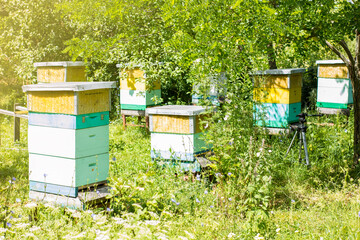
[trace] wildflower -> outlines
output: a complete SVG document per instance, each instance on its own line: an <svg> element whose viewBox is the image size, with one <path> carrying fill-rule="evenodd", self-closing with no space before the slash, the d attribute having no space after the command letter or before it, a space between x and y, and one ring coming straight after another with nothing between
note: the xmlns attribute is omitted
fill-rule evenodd
<svg viewBox="0 0 360 240"><path fill-rule="evenodd" d="M360 218L360 212L359 210L358 215Z"/></svg>
<svg viewBox="0 0 360 240"><path fill-rule="evenodd" d="M208 194L208 191L206 190L205 189L204 194Z"/></svg>
<svg viewBox="0 0 360 240"><path fill-rule="evenodd" d="M105 211L109 212L114 211L110 208L106 208L108 209Z"/></svg>
<svg viewBox="0 0 360 240"><path fill-rule="evenodd" d="M16 197L16 202L19 203L21 202L21 199L17 198Z"/></svg>
<svg viewBox="0 0 360 240"><path fill-rule="evenodd" d="M43 175L45 179L47 176L47 174L45 173Z"/></svg>
<svg viewBox="0 0 360 240"><path fill-rule="evenodd" d="M10 213L13 214L14 214L14 211L11 210Z"/></svg>
<svg viewBox="0 0 360 240"><path fill-rule="evenodd" d="M213 204L212 206L211 204L210 208L214 208Z"/></svg>
<svg viewBox="0 0 360 240"><path fill-rule="evenodd" d="M37 203L33 202L26 204L25 207L30 208L32 208L37 207Z"/></svg>
<svg viewBox="0 0 360 240"><path fill-rule="evenodd" d="M273 152L271 151L273 150L268 150L269 153Z"/></svg>
<svg viewBox="0 0 360 240"><path fill-rule="evenodd" d="M256 240L262 240L265 238L261 236L259 232L254 238Z"/></svg>
<svg viewBox="0 0 360 240"><path fill-rule="evenodd" d="M295 203L295 199L294 201L292 198L291 203Z"/></svg>
<svg viewBox="0 0 360 240"><path fill-rule="evenodd" d="M192 172L195 173L196 173L196 169L193 169Z"/></svg>
<svg viewBox="0 0 360 240"><path fill-rule="evenodd" d="M221 175L221 173L216 173L216 175L215 173L216 177L220 177Z"/></svg>
<svg viewBox="0 0 360 240"><path fill-rule="evenodd" d="M224 118L225 122L229 117L227 114Z"/></svg>
<svg viewBox="0 0 360 240"><path fill-rule="evenodd" d="M99 196L100 193L98 189L96 192Z"/></svg>
<svg viewBox="0 0 360 240"><path fill-rule="evenodd" d="M256 153L256 156L259 157L260 156L260 152Z"/></svg>
<svg viewBox="0 0 360 240"><path fill-rule="evenodd" d="M196 180L199 181L201 180L200 175L196 175Z"/></svg>
<svg viewBox="0 0 360 240"><path fill-rule="evenodd" d="M228 238L231 238L235 236L235 234L233 233L229 233L228 236Z"/></svg>
<svg viewBox="0 0 360 240"><path fill-rule="evenodd" d="M14 177L13 176L12 181L16 181L16 178Z"/></svg>
<svg viewBox="0 0 360 240"><path fill-rule="evenodd" d="M21 213L18 217L19 218L23 217L22 216Z"/></svg>
<svg viewBox="0 0 360 240"><path fill-rule="evenodd" d="M197 199L199 198L196 198L196 202L199 203L201 202Z"/></svg>
<svg viewBox="0 0 360 240"><path fill-rule="evenodd" d="M346 129L343 131L346 133L349 131Z"/></svg>
<svg viewBox="0 0 360 240"><path fill-rule="evenodd" d="M11 221L13 218L13 216L12 216L9 217Z"/></svg>
<svg viewBox="0 0 360 240"><path fill-rule="evenodd" d="M180 203L181 202L176 202L177 207Z"/></svg>
<svg viewBox="0 0 360 240"><path fill-rule="evenodd" d="M172 198L171 197L171 201L174 203L176 203L176 200Z"/></svg>
<svg viewBox="0 0 360 240"><path fill-rule="evenodd" d="M12 226L12 224L8 222L6 224L8 228L11 228Z"/></svg>
<svg viewBox="0 0 360 240"><path fill-rule="evenodd" d="M113 157L112 160L115 161L116 161L116 157Z"/></svg>
<svg viewBox="0 0 360 240"><path fill-rule="evenodd" d="M280 232L280 228L277 228L276 231L278 234Z"/></svg>
<svg viewBox="0 0 360 240"><path fill-rule="evenodd" d="M96 216L96 214L92 213L91 216L94 220Z"/></svg>
<svg viewBox="0 0 360 240"><path fill-rule="evenodd" d="M233 174L230 172L229 171L228 176L231 176Z"/></svg>
<svg viewBox="0 0 360 240"><path fill-rule="evenodd" d="M228 198L229 201L232 201L232 198Z"/></svg>

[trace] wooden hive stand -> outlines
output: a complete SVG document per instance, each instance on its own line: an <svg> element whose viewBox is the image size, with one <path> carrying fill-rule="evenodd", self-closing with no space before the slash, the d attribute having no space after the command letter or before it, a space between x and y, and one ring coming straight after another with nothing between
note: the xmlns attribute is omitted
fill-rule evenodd
<svg viewBox="0 0 360 240"><path fill-rule="evenodd" d="M134 126L143 127L147 129L149 128L149 118L145 110L128 110L122 109L121 112L123 124L123 128L126 129L126 126ZM137 116L138 120L138 124L127 123L126 116ZM145 117L145 123L143 124L141 124L142 117Z"/></svg>

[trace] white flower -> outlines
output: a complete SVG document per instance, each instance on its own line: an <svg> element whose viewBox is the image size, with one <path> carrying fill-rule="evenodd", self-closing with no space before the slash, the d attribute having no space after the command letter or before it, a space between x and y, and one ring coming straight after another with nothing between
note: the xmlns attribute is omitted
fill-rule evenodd
<svg viewBox="0 0 360 240"><path fill-rule="evenodd" d="M24 206L27 208L33 208L37 207L37 203L33 202L31 202L27 204Z"/></svg>
<svg viewBox="0 0 360 240"><path fill-rule="evenodd" d="M157 226L155 225L157 225L161 222L160 221L154 220L148 220L143 222L147 225Z"/></svg>
<svg viewBox="0 0 360 240"><path fill-rule="evenodd" d="M256 153L256 156L259 157L260 156L260 152Z"/></svg>
<svg viewBox="0 0 360 240"><path fill-rule="evenodd" d="M256 240L264 240L264 237L261 236L259 232L254 238Z"/></svg>
<svg viewBox="0 0 360 240"><path fill-rule="evenodd" d="M273 150L268 150L269 153L273 152L271 151Z"/></svg>
<svg viewBox="0 0 360 240"><path fill-rule="evenodd" d="M32 232L33 231L37 231L41 229L41 228L37 226L34 226L32 227L28 230Z"/></svg>
<svg viewBox="0 0 360 240"><path fill-rule="evenodd" d="M280 232L280 228L277 228L276 231L278 234Z"/></svg>
<svg viewBox="0 0 360 240"><path fill-rule="evenodd" d="M233 233L229 233L228 236L228 238L232 238L237 235Z"/></svg>
<svg viewBox="0 0 360 240"><path fill-rule="evenodd" d="M15 225L15 228L24 228L30 225L29 223L19 223Z"/></svg>
<svg viewBox="0 0 360 240"><path fill-rule="evenodd" d="M227 114L224 118L225 122L229 117Z"/></svg>

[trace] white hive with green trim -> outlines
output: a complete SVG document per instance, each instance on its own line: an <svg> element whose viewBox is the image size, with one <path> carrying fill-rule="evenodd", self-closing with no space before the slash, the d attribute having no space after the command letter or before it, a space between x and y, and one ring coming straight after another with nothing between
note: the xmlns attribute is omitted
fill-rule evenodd
<svg viewBox="0 0 360 240"><path fill-rule="evenodd" d="M146 73L142 69L140 65L129 66L125 66L121 64L116 65L120 70L120 108L124 110L144 110L148 107L157 105L156 100L161 98L161 88L160 79L150 84L146 81Z"/></svg>
<svg viewBox="0 0 360 240"><path fill-rule="evenodd" d="M256 125L261 126L279 128L286 128L291 123L299 121L297 115L301 113L301 102L302 80L302 75L306 70L302 68L297 68L293 69L274 69L263 71L259 71L253 74L254 88L253 97L254 95L254 120Z"/></svg>
<svg viewBox="0 0 360 240"><path fill-rule="evenodd" d="M79 189L85 186L105 182L108 176L109 166L109 133L110 89L116 86L114 82L64 82L55 83L28 85L23 86L23 91L27 93L27 98L29 115L28 138L30 190L73 197L77 197Z"/></svg>
<svg viewBox="0 0 360 240"><path fill-rule="evenodd" d="M320 60L316 61L318 73L317 74L318 78L317 101L316 105L320 108L345 109L350 105L353 104L353 97L351 81L349 77L348 69L345 64L342 60Z"/></svg>
<svg viewBox="0 0 360 240"><path fill-rule="evenodd" d="M68 61L62 62L42 62L34 63L34 65L37 69L37 83L45 83L66 82L84 82L87 80L86 77L85 66L84 62L78 61L74 62Z"/></svg>
<svg viewBox="0 0 360 240"><path fill-rule="evenodd" d="M168 105L157 107L149 108L145 111L149 116L149 126L151 134L151 158L157 161L162 161L167 164L173 166L179 165L184 170L191 170L200 171L200 165L195 157L211 150L211 146L207 144L203 138L203 133L200 125L206 109L200 106L176 105Z"/></svg>

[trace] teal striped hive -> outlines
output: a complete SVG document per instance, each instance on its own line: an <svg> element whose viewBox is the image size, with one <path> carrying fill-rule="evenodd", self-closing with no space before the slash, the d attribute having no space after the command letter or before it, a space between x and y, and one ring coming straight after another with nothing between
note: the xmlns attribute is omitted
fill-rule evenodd
<svg viewBox="0 0 360 240"><path fill-rule="evenodd" d="M202 113L205 113L205 108L200 106L167 105L169 106L154 107L146 110L146 111L149 116L151 139L151 155L152 159L162 162L167 166L180 166L181 169L186 170L191 170L200 171L200 166L195 157L211 150L211 146L204 141L201 125Z"/></svg>
<svg viewBox="0 0 360 240"><path fill-rule="evenodd" d="M29 158L29 172L30 190L35 191L63 195L71 197L77 197L79 189L85 186L92 185L106 181L109 169L109 102L110 96L103 98L104 94L97 94L96 89L107 89L112 87L116 84L107 82L85 83L54 83L24 86L24 91L29 92L44 92L47 93L39 96L46 96L43 101L47 106L47 112L33 111L29 112L28 140ZM67 114L61 113L61 109L75 109L79 106L86 110L86 114L77 113L73 114ZM83 96L95 103L97 107L86 106L85 101L79 105L77 96ZM81 94L85 91L89 91L91 89L91 95ZM56 102L62 104L60 107L54 105ZM56 93L66 91L64 95ZM77 94L70 94L73 90ZM55 108L55 112L48 111ZM69 98L74 95L74 98Z"/></svg>
<svg viewBox="0 0 360 240"><path fill-rule="evenodd" d="M296 69L274 69L256 72L253 76L254 80L254 112L253 116L255 125L273 128L287 128L290 123L293 123L299 121L297 115L301 113L301 99L302 75L305 69L301 68Z"/></svg>
<svg viewBox="0 0 360 240"><path fill-rule="evenodd" d="M352 87L347 68L345 64L342 60L322 60L316 61L318 72L318 82L317 97L317 101L316 105L321 108L344 109L348 108L349 105L353 104L353 98Z"/></svg>

